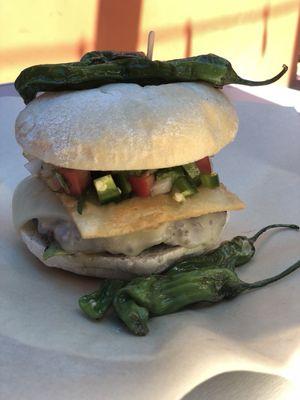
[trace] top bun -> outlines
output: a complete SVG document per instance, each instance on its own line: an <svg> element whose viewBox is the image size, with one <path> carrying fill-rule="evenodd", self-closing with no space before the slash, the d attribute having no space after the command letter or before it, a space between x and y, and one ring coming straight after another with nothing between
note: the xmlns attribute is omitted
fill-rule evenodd
<svg viewBox="0 0 300 400"><path fill-rule="evenodd" d="M238 125L237 115L232 105L221 91L203 83L176 83L142 87L136 84L107 84L95 89L67 92L43 94L31 102L19 115L16 122L16 139L25 152L57 166L87 170L125 170L156 169L185 164L214 154L234 139Z"/></svg>

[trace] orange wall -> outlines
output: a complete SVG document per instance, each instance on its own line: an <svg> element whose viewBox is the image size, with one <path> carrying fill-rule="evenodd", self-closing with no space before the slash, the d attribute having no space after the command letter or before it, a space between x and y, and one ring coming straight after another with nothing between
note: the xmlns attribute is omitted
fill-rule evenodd
<svg viewBox="0 0 300 400"><path fill-rule="evenodd" d="M78 58L85 46L93 47L95 19L97 4L97 0L52 0L0 0L0 82L13 81L22 69L33 64L70 61ZM88 2L88 7L83 4Z"/></svg>
<svg viewBox="0 0 300 400"><path fill-rule="evenodd" d="M254 79L263 79L278 72L283 63L295 67L293 62L299 12L299 1L291 0L255 0L251 1L227 0L204 1L196 0L76 0L20 0L8 1L0 0L0 82L13 81L22 69L33 64L70 61L78 59L84 52L97 48L128 50L145 50L148 30L155 30L156 35L154 59L166 59L212 52L228 58L236 69L242 76ZM281 84L287 85L291 75L281 80Z"/></svg>

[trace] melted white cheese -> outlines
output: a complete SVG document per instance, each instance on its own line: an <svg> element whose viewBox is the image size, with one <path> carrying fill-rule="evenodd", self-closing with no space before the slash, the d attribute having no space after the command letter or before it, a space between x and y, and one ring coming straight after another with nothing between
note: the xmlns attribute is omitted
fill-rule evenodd
<svg viewBox="0 0 300 400"><path fill-rule="evenodd" d="M178 221L173 221L162 223L157 229L143 230L124 235L91 239L82 239L80 234L77 228L55 194L49 190L41 180L36 178L27 178L18 185L14 194L13 201L13 216L16 229L20 229L24 224L33 219L39 219L38 229L41 234L53 234L63 249L71 253L93 253L108 252L112 254L124 254L130 256L136 256L146 249L159 244L164 243L173 246L181 246L187 248L203 247L203 250L207 250L216 244L223 227L225 225L227 212L218 212Z"/></svg>
<svg viewBox="0 0 300 400"><path fill-rule="evenodd" d="M187 248L194 248L202 245L206 248L212 247L216 242L226 221L226 211L180 221L171 222L160 225L157 229L140 231L130 234L106 238L88 239L82 239L78 230L73 222L48 219L39 219L38 230L41 234L49 233L53 233L54 237L63 249L70 253L75 253L79 252L88 253L93 253L108 252L112 254L124 254L128 256L136 256L146 249L158 244L163 243L173 246L181 246Z"/></svg>

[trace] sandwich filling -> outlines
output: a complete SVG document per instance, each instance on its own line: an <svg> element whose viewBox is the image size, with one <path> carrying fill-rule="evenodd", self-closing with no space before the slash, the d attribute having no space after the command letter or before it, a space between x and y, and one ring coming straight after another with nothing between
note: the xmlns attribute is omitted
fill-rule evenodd
<svg viewBox="0 0 300 400"><path fill-rule="evenodd" d="M15 192L13 202L14 225L19 229L31 221L35 221L37 230L47 245L55 242L60 250L68 254L82 253L87 254L107 253L134 256L141 254L145 250L160 244L171 246L179 246L190 249L195 247L201 251L209 249L215 245L226 221L226 211L244 208L243 203L222 185L212 189L199 186L195 194L189 197L182 203L177 202L168 194L162 194L145 198L134 196L119 202L101 205L96 197L88 197L81 215L77 211L77 198L63 192L53 192L40 177L29 177L19 184Z"/></svg>
<svg viewBox="0 0 300 400"><path fill-rule="evenodd" d="M210 214L196 218L192 218L184 220L162 223L158 228L134 232L130 234L111 237L88 239L83 239L75 224L71 221L57 220L50 218L42 218L38 219L37 230L45 239L49 243L54 239L64 251L69 254L74 254L80 252L90 254L107 252L111 254L123 254L129 256L136 256L145 250L152 247L163 243L172 246L179 246L187 248L193 248L201 246L206 249L212 247L216 242L226 222L226 212L219 212Z"/></svg>
<svg viewBox="0 0 300 400"><path fill-rule="evenodd" d="M169 193L176 202L184 202L186 198L194 195L200 185L204 187L214 188L219 186L219 179L217 174L213 172L210 159L206 157L197 161L183 165L169 168L150 170L116 171L94 171L82 170L58 167L33 157L28 154L24 155L30 160L25 166L32 174L37 176L43 180L52 191L63 193L75 197L78 201L77 208L78 214L82 213L85 201L89 195L94 194L100 206L110 203L116 203L134 197L146 198Z"/></svg>

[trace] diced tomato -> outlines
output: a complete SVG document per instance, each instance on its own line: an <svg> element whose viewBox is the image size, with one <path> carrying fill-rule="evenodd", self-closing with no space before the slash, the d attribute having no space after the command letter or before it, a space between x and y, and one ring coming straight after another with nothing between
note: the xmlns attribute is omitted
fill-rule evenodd
<svg viewBox="0 0 300 400"><path fill-rule="evenodd" d="M72 169L64 168L59 168L58 171L63 177L65 180L69 188L70 192L70 194L74 196L78 196L82 194L82 192L86 189L89 184L91 180L91 176L90 171Z"/></svg>
<svg viewBox="0 0 300 400"><path fill-rule="evenodd" d="M131 185L133 193L140 197L146 197L150 196L150 193L155 179L153 174L147 175L145 174L141 176L137 176L133 175L127 177Z"/></svg>
<svg viewBox="0 0 300 400"><path fill-rule="evenodd" d="M208 174L210 174L212 172L212 168L211 163L209 157L205 157L201 159L197 161L196 160L196 164L201 173Z"/></svg>

